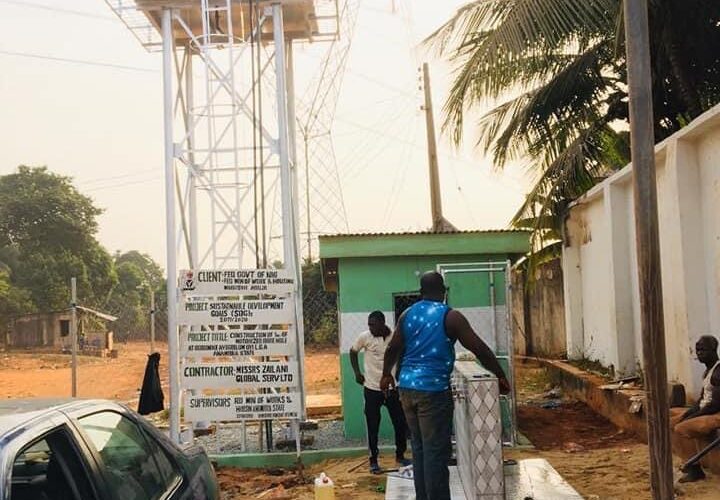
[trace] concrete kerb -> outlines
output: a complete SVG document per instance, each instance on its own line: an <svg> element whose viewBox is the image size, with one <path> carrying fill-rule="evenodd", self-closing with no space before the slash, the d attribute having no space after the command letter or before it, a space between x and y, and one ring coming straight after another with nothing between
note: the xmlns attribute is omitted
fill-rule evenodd
<svg viewBox="0 0 720 500"><path fill-rule="evenodd" d="M215 466L224 467L247 468L270 468L275 467L288 468L298 466L298 458L295 452L285 453L257 453L239 454L211 455L210 459ZM302 451L299 462L304 466L316 464L328 460L361 457L368 454L368 449L364 447L354 447L352 448L339 448L324 450L312 450ZM380 446L380 453L394 454L394 446Z"/></svg>
<svg viewBox="0 0 720 500"><path fill-rule="evenodd" d="M584 402L594 411L609 420L619 428L634 434L642 443L647 443L647 426L643 409L638 412L630 411L634 398L640 398L644 403L644 392L638 389L618 390L607 390L599 388L608 382L597 376L583 371L563 361L528 357L525 360L538 362L548 369L553 382L560 385L565 395ZM679 438L673 434L673 454L692 455L696 450L693 440ZM702 465L715 473L720 475L720 450L715 450L703 459Z"/></svg>
<svg viewBox="0 0 720 500"><path fill-rule="evenodd" d="M643 391L638 389L626 390L604 390L599 387L609 382L600 377L586 372L568 363L558 360L550 360L538 358L532 358L547 368L554 383L561 386L564 394L587 404L592 410L609 420L618 427L632 433L642 441L647 443L647 430L643 412L635 413L630 411L633 397L644 396Z"/></svg>

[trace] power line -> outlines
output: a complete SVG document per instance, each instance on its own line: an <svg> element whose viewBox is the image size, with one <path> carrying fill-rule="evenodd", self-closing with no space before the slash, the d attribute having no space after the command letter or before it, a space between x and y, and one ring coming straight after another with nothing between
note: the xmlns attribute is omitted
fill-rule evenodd
<svg viewBox="0 0 720 500"><path fill-rule="evenodd" d="M33 2L24 2L16 0L0 0L0 3L4 3L20 7L31 8L78 16L109 21L116 21L114 17L83 11L61 8Z"/></svg>
<svg viewBox="0 0 720 500"><path fill-rule="evenodd" d="M60 62L93 66L97 66L123 70L136 71L150 73L158 73L158 71L153 69L110 63L106 63L98 61L85 60L60 57L32 53L0 50L0 55L4 55L30 58Z"/></svg>
<svg viewBox="0 0 720 500"><path fill-rule="evenodd" d="M83 190L85 192L93 192L103 190L119 188L134 185L146 183L152 183L161 181L163 177L153 177L151 178L125 182L123 183L109 184L111 185L97 187Z"/></svg>
<svg viewBox="0 0 720 500"><path fill-rule="evenodd" d="M379 131L360 123L337 116L336 119L353 127L367 132L381 138L392 138L396 143L407 144L416 147L425 151L426 145L413 141L408 140L395 134L392 134L387 131ZM524 188L519 188L514 184L510 184L508 178L520 183L523 181L508 173L504 173L496 179L506 187L515 191L525 192ZM444 153L439 151L438 156L453 161L459 162L475 168L479 164L468 159Z"/></svg>
<svg viewBox="0 0 720 500"><path fill-rule="evenodd" d="M86 185L100 182L100 183L112 180L123 179L131 177L136 177L151 172L157 171L159 168L153 168L151 169L147 169L137 170L113 176L99 177L89 179L81 180L77 180L78 184Z"/></svg>

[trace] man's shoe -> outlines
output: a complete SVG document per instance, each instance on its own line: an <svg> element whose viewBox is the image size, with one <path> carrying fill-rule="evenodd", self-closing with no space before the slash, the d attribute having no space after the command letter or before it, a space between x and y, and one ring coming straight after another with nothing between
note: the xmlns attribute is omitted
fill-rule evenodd
<svg viewBox="0 0 720 500"><path fill-rule="evenodd" d="M702 480L706 478L706 476L701 466L695 465L688 468L684 475L679 478L678 483L687 483L694 482Z"/></svg>
<svg viewBox="0 0 720 500"><path fill-rule="evenodd" d="M397 465L401 467L405 467L409 466L413 464L412 460L407 459L403 457L396 457L396 461Z"/></svg>
<svg viewBox="0 0 720 500"><path fill-rule="evenodd" d="M375 460L371 460L369 470L371 474L379 474L381 473L381 469L377 461Z"/></svg>

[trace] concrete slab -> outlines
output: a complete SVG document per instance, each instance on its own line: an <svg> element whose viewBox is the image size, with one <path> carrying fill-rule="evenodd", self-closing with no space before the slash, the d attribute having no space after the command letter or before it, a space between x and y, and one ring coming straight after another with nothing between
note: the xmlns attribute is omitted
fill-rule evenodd
<svg viewBox="0 0 720 500"><path fill-rule="evenodd" d="M522 500L526 498L537 500L551 499L556 500L584 500L581 496L568 484L545 459L529 459L519 461L517 465L511 466L505 466L505 500Z"/></svg>
<svg viewBox="0 0 720 500"><path fill-rule="evenodd" d="M341 413L342 407L341 399L339 394L321 394L319 395L306 395L306 404L308 417L317 417Z"/></svg>
<svg viewBox="0 0 720 500"><path fill-rule="evenodd" d="M415 500L414 482L410 479L394 477L388 477L386 488L386 500ZM462 487L459 474L456 466L451 466L450 472L451 500L467 500Z"/></svg>
<svg viewBox="0 0 720 500"><path fill-rule="evenodd" d="M584 500L581 496L566 482L545 459L529 459L519 461L517 465L505 466L505 500L522 500L529 498L536 500ZM415 500L414 486L412 480L395 477L388 477L386 488L386 500ZM457 469L454 465L450 470L451 500L471 500L465 496Z"/></svg>

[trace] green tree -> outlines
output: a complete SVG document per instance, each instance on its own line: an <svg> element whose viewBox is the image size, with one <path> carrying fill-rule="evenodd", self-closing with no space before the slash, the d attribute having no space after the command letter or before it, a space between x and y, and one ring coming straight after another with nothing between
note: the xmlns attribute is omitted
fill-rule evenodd
<svg viewBox="0 0 720 500"><path fill-rule="evenodd" d="M119 317L114 326L115 333L121 338L145 338L149 329L150 294L153 290L156 295L156 311L160 311L164 304L164 282L162 268L150 257L137 251L131 251L116 255L114 262L118 279L118 283L112 291L107 306L108 310Z"/></svg>
<svg viewBox="0 0 720 500"><path fill-rule="evenodd" d="M122 266L131 266L140 273L142 280L154 289L158 288L164 279L163 271L159 264L152 259L149 255L134 250L119 254L115 258L115 263L118 269Z"/></svg>
<svg viewBox="0 0 720 500"><path fill-rule="evenodd" d="M302 268L302 283L303 303L304 333L306 342L318 345L336 345L338 341L338 320L336 295L325 291L322 282L322 273L319 261L313 262L305 259Z"/></svg>
<svg viewBox="0 0 720 500"><path fill-rule="evenodd" d="M428 40L452 61L458 70L444 109L446 126L456 143L462 142L469 111L492 102L494 107L477 118L475 144L491 154L498 169L512 160L527 159L537 181L512 221L516 226L533 228L538 249L546 238L557 240L568 203L586 191L600 179L629 161L628 112L622 9L621 0L477 0L465 5ZM720 100L720 2L709 0L649 0L655 128L656 141L664 139Z"/></svg>
<svg viewBox="0 0 720 500"><path fill-rule="evenodd" d="M89 306L101 307L117 280L111 256L95 239L98 227L96 218L101 212L88 197L83 195L73 186L70 178L52 173L43 167L37 168L20 166L15 173L0 177L0 267L9 272L10 285L27 292L34 307L40 310L55 310L67 307L70 299L69 289L70 277L78 278L78 301Z"/></svg>
<svg viewBox="0 0 720 500"><path fill-rule="evenodd" d="M34 311L35 307L27 290L12 285L9 273L5 270L0 270L0 332L4 332L8 323L11 319L15 315ZM5 341L1 337L0 341Z"/></svg>
<svg viewBox="0 0 720 500"><path fill-rule="evenodd" d="M90 198L78 192L71 182L70 178L49 172L45 167L35 168L21 165L16 173L0 177L0 246L16 245L22 250L35 249L45 247L54 248L58 247L81 252L88 243L93 241L98 228L96 218L103 212L95 206Z"/></svg>

